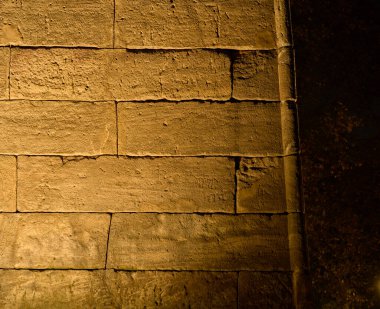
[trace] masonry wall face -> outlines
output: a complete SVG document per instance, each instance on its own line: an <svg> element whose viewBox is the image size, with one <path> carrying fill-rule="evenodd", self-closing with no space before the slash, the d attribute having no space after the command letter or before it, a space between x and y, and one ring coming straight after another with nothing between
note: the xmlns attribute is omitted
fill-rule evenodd
<svg viewBox="0 0 380 309"><path fill-rule="evenodd" d="M287 0L217 0L213 1L171 0L166 1L90 0L69 1L0 0L0 308L302 308L302 273L305 265L299 184L297 118L294 89L294 71Z"/></svg>

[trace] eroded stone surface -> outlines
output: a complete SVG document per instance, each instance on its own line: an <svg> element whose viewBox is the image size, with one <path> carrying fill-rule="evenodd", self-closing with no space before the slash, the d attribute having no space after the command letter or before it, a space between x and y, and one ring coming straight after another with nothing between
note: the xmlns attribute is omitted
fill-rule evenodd
<svg viewBox="0 0 380 309"><path fill-rule="evenodd" d="M0 270L0 307L5 309L22 308L47 308L62 309L71 308L75 309L88 308L117 308L116 304L108 288L105 272L103 271L53 270L41 271L19 270Z"/></svg>
<svg viewBox="0 0 380 309"><path fill-rule="evenodd" d="M134 52L122 50L70 49L16 49L12 49L11 92L11 98L24 99L58 100L107 100L111 99L124 100L175 99L227 99L231 96L230 63L229 56L221 52L200 50L192 51L158 51Z"/></svg>
<svg viewBox="0 0 380 309"><path fill-rule="evenodd" d="M238 216L216 215L125 214L114 214L112 222L108 258L108 267L119 269L134 269L157 270L162 269L197 270L289 270L289 258L286 216L272 216L242 215Z"/></svg>
<svg viewBox="0 0 380 309"><path fill-rule="evenodd" d="M0 45L31 45L42 46L40 45L83 46L112 47L113 25L113 19L114 9L112 0L78 0L74 1L64 0L41 0L37 1L31 0L4 0L0 2Z"/></svg>
<svg viewBox="0 0 380 309"><path fill-rule="evenodd" d="M151 1L136 1L116 0L116 47L143 48L175 48L210 47L247 49L264 48L275 48L274 2L270 0L261 0L253 1L247 0L229 1L217 0L212 2L206 1L177 0L172 2L159 0Z"/></svg>
<svg viewBox="0 0 380 309"><path fill-rule="evenodd" d="M291 273L266 273L244 272L239 272L239 309L252 308L262 309L263 308L294 308L292 301L292 288Z"/></svg>
<svg viewBox="0 0 380 309"><path fill-rule="evenodd" d="M283 212L287 211L286 198L285 177L284 172L284 158L268 157L266 158L242 158L239 165L239 169L237 173L237 211L243 213L260 213Z"/></svg>
<svg viewBox="0 0 380 309"><path fill-rule="evenodd" d="M233 71L233 98L240 100L263 100L276 101L280 99L278 70L277 51L275 50L269 50L267 51L247 51L239 52L234 62Z"/></svg>
<svg viewBox="0 0 380 309"><path fill-rule="evenodd" d="M0 156L0 212L11 212L16 211L16 158L11 156Z"/></svg>
<svg viewBox="0 0 380 309"><path fill-rule="evenodd" d="M9 71L10 53L10 49L8 48L1 48L0 46L0 99L5 99L9 98Z"/></svg>
<svg viewBox="0 0 380 309"><path fill-rule="evenodd" d="M0 102L0 117L2 120L0 123L0 153L15 154L81 154L85 155L108 154L116 154L116 120L115 104L111 102L85 103L83 102L57 102L13 101L11 102Z"/></svg>
<svg viewBox="0 0 380 309"><path fill-rule="evenodd" d="M281 114L281 104L273 103L259 103L255 104L251 102L229 103L203 103L191 102L169 103L118 103L119 132L119 150L121 154L138 155L247 155L257 155L282 154Z"/></svg>
<svg viewBox="0 0 380 309"><path fill-rule="evenodd" d="M58 271L1 270L0 275L0 306L5 309L18 308L101 308L158 308L235 308L237 295L237 273L187 272L119 272L99 270L95 271Z"/></svg>
<svg viewBox="0 0 380 309"><path fill-rule="evenodd" d="M215 273L209 272L118 272L112 273L111 271L107 273L113 280L114 284L112 289L122 308L155 308L159 307L166 308L235 308L236 304L237 293L236 289L237 277L236 273L226 272Z"/></svg>
<svg viewBox="0 0 380 309"><path fill-rule="evenodd" d="M53 157L19 157L19 209L23 211L58 211L62 212L79 211L113 212L118 211L148 212L234 212L234 161L227 158L139 158L111 157L64 159Z"/></svg>
<svg viewBox="0 0 380 309"><path fill-rule="evenodd" d="M0 228L1 232L0 251L0 268L35 268L39 269L46 268L103 268L105 263L107 237L110 218L109 215L93 214L18 214L0 214Z"/></svg>

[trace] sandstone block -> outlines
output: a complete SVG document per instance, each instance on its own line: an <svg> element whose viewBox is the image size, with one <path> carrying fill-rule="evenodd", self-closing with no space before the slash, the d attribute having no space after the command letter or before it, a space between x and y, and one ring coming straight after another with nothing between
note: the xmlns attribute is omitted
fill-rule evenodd
<svg viewBox="0 0 380 309"><path fill-rule="evenodd" d="M105 263L106 250L109 224L109 215L91 214L18 214L0 214L1 239L0 246L0 268L27 268L34 269L53 268L103 268Z"/></svg>
<svg viewBox="0 0 380 309"><path fill-rule="evenodd" d="M246 272L239 272L239 309L252 308L262 309L263 308L280 308L289 309L294 308L292 300L292 286L291 273L268 273Z"/></svg>
<svg viewBox="0 0 380 309"><path fill-rule="evenodd" d="M251 1L247 0L228 1L218 0L212 2L204 1L178 0L174 2L164 1L138 1L116 0L116 47L141 48L231 48L242 49L275 48L276 44L275 39L274 3L270 0Z"/></svg>
<svg viewBox="0 0 380 309"><path fill-rule="evenodd" d="M37 1L29 0L5 0L0 2L0 10L1 14L0 21L0 45L34 45L39 46L43 45L52 46L83 46L112 47L113 25L113 13L114 9L112 0L79 0L74 1L64 0L54 0L56 1L42 0Z"/></svg>
<svg viewBox="0 0 380 309"><path fill-rule="evenodd" d="M113 280L113 284L111 289L118 300L121 308L155 308L159 307L166 308L235 308L237 296L237 277L236 273L226 272L219 272L217 273L207 272L123 272L119 271L115 272L110 271L107 273Z"/></svg>
<svg viewBox="0 0 380 309"><path fill-rule="evenodd" d="M0 307L5 309L22 308L45 308L64 309L103 308L112 309L117 308L116 304L107 288L104 271L63 270L49 270L41 271L19 270L0 270Z"/></svg>
<svg viewBox="0 0 380 309"><path fill-rule="evenodd" d="M234 179L235 170L233 161L226 158L136 158L110 157L61 159L56 157L19 157L19 177L18 202L20 211L40 211L79 212L89 211L102 212L234 212L234 192L235 188Z"/></svg>
<svg viewBox="0 0 380 309"><path fill-rule="evenodd" d="M247 215L233 216L227 215L145 214L115 214L112 220L108 258L108 267L117 269L172 270L289 270L289 256L287 232L287 216L267 216Z"/></svg>
<svg viewBox="0 0 380 309"><path fill-rule="evenodd" d="M233 98L240 100L259 100L278 101L280 98L278 70L277 51L275 50L269 50L267 51L247 51L239 52L234 62L233 69Z"/></svg>
<svg viewBox="0 0 380 309"><path fill-rule="evenodd" d="M255 104L250 102L232 103L209 103L183 102L179 103L118 103L119 140L119 153L133 155L232 155L243 156L277 154L282 154L281 127L281 104L266 103Z"/></svg>
<svg viewBox="0 0 380 309"><path fill-rule="evenodd" d="M267 157L265 158L242 158L239 165L239 169L237 173L237 211L241 213L258 213L287 212L284 162L284 158L272 157Z"/></svg>
<svg viewBox="0 0 380 309"><path fill-rule="evenodd" d="M190 51L156 51L134 52L122 50L70 49L61 49L12 49L11 92L11 98L26 99L57 100L112 100L187 99L227 99L231 97L230 61L229 56L221 52L200 50Z"/></svg>
<svg viewBox="0 0 380 309"><path fill-rule="evenodd" d="M8 48L0 48L0 99L8 99L9 97L9 71L10 53L10 49Z"/></svg>
<svg viewBox="0 0 380 309"><path fill-rule="evenodd" d="M77 270L32 271L26 270L1 270L0 275L0 307L6 309L27 307L32 308L135 308L235 308L237 296L236 286L237 280L237 273L185 272L119 272L99 270L95 271Z"/></svg>
<svg viewBox="0 0 380 309"><path fill-rule="evenodd" d="M9 156L0 156L0 212L12 212L16 211L16 158Z"/></svg>
<svg viewBox="0 0 380 309"><path fill-rule="evenodd" d="M0 124L0 153L15 154L72 154L93 155L106 153L111 154L116 154L116 119L115 104L111 102L100 102L96 103L74 102L9 101L7 102L0 102L0 117L2 120Z"/></svg>

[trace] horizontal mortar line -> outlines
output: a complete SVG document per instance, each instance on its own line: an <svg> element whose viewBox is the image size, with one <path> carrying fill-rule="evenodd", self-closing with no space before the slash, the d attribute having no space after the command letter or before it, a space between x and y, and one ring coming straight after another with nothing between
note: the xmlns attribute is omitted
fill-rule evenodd
<svg viewBox="0 0 380 309"><path fill-rule="evenodd" d="M267 217L276 216L287 216L291 214L302 214L302 211L286 212L278 212L274 213L270 212L242 213L228 212L176 212L154 211L150 212L146 211L141 212L137 211L117 211L113 212L107 211L102 212L98 211L40 211L42 210L30 211L31 210L26 211L18 210L17 212L13 211L6 211L0 212L0 214L40 214L42 215L47 214L51 214L55 215L68 214L72 215L73 214L79 215L80 214L90 214L88 215L97 214L109 215L120 214L141 214L164 215L168 215L173 216L177 215L213 216L211 215L222 216L236 217L241 216L263 216Z"/></svg>
<svg viewBox="0 0 380 309"><path fill-rule="evenodd" d="M0 99L0 105L1 103L14 102L47 102L52 103L57 102L68 103L66 102L79 103L85 103L89 104L104 103L113 103L116 101L112 99L106 100L76 100L63 99L59 100L43 99L26 99L20 98L22 99L16 99L12 98L10 99Z"/></svg>
<svg viewBox="0 0 380 309"><path fill-rule="evenodd" d="M224 269L220 270L214 269L206 270L208 269L198 270L200 269L196 270L189 269L191 270L175 269L150 269L142 270L144 269L133 270L114 268L108 268L105 270L112 270L116 272L164 272L162 273L169 272L189 272L198 273L196 272L203 273L231 273L242 272L263 273L291 273L294 271L288 270L266 270L238 269L226 270Z"/></svg>
<svg viewBox="0 0 380 309"><path fill-rule="evenodd" d="M189 273L233 273L240 272L263 273L292 273L292 270L263 270L241 269L234 269L230 270L224 269L135 269L137 270L129 269L109 268L103 269L105 268L14 268L0 267L0 270L7 271L13 270L14 271L32 271L36 272L61 271L80 271L84 272L109 271L119 272L132 273L139 272L137 273L151 272L166 273L171 272L180 273L178 272Z"/></svg>
<svg viewBox="0 0 380 309"><path fill-rule="evenodd" d="M295 102L291 100L287 101L274 100L258 99L238 99L234 98L224 99L196 99L198 98L190 99L169 99L165 98L159 99L146 99L142 100L136 99L117 99L113 98L100 100L94 100L62 99L58 99L54 100L50 99L32 99L19 98L21 99L13 98L9 99L0 99L0 104L3 102L51 102L55 103L59 102L88 103L110 103L114 102L121 103L218 103L222 104L229 103L241 103L264 104L271 104L269 103L278 104L290 102Z"/></svg>
<svg viewBox="0 0 380 309"><path fill-rule="evenodd" d="M279 100L257 99L238 99L231 97L228 99L223 100L219 99L179 99L179 100L163 98L165 99L157 99L137 100L133 99L131 100L115 100L119 103L178 103L194 103L192 102L198 103L196 102L203 103L218 103L222 104L227 103L239 103L244 102L256 104L260 104L274 103L279 104L283 103Z"/></svg>
<svg viewBox="0 0 380 309"><path fill-rule="evenodd" d="M40 268L24 267L26 268L21 267L17 267L13 268L9 267L0 267L0 270L20 270L39 271L50 271L54 270L59 271L65 270L67 271L74 270L89 271L93 271L104 270L104 266L103 268L63 268Z"/></svg>
<svg viewBox="0 0 380 309"><path fill-rule="evenodd" d="M67 162L62 163L64 164L72 161L81 161L74 158L81 159L97 159L103 157L116 158L143 159L152 160L150 159L171 158L226 158L230 159L237 158L282 158L301 155L300 151L287 154L259 154L255 155L241 154L213 154L183 155L159 155L155 154L137 155L111 154L87 155L89 154L36 154L14 153L0 153L0 156L25 157L52 157L66 159L64 158L68 158ZM74 160L70 160L71 157Z"/></svg>
<svg viewBox="0 0 380 309"><path fill-rule="evenodd" d="M110 267L105 270L112 270L116 272L202 272L209 273L213 272L217 273L236 272L248 272L267 273L271 273L275 272L280 273L292 273L292 270L279 269L271 270L258 270L245 268L243 269L238 268L230 269L184 269L180 268L166 269L130 269L114 268Z"/></svg>
<svg viewBox="0 0 380 309"><path fill-rule="evenodd" d="M187 51L200 50L221 52L225 51L227 52L231 51L235 52L244 51L274 51L279 50L284 47L272 47L264 48L266 47L243 46L206 46L202 47L198 46L190 47L192 46L180 47L161 47L147 46L125 47L88 46L84 45L75 46L71 45L21 45L7 44L5 45L0 45L0 48L7 48L30 49L78 49L101 50L116 50L136 52L160 52Z"/></svg>

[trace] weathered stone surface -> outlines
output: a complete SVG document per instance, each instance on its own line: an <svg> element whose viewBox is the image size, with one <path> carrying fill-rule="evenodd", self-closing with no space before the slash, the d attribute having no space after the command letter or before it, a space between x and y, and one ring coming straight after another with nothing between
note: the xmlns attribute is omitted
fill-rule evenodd
<svg viewBox="0 0 380 309"><path fill-rule="evenodd" d="M275 38L274 5L273 0L261 0L253 1L247 0L229 1L217 0L212 2L208 1L193 1L189 0L163 1L158 0L152 1L138 1L116 0L116 46L134 48L175 48L210 47L246 49L272 48L276 46Z"/></svg>
<svg viewBox="0 0 380 309"><path fill-rule="evenodd" d="M19 209L23 211L50 211L69 212L73 211L124 212L234 212L234 192L235 188L234 179L234 161L227 158L150 158L100 157L96 159L63 159L55 157L19 157L19 178L18 201Z"/></svg>
<svg viewBox="0 0 380 309"><path fill-rule="evenodd" d="M10 49L8 48L0 48L0 99L4 99L9 98L9 71L10 53Z"/></svg>
<svg viewBox="0 0 380 309"><path fill-rule="evenodd" d="M275 101L280 99L278 70L277 50L269 50L267 51L249 51L239 52L235 60L233 68L233 98L241 100L266 100Z"/></svg>
<svg viewBox="0 0 380 309"><path fill-rule="evenodd" d="M0 212L11 212L16 211L16 158L9 156L0 156Z"/></svg>
<svg viewBox="0 0 380 309"><path fill-rule="evenodd" d="M158 51L134 52L122 50L72 49L16 49L12 50L11 91L11 98L53 100L61 99L74 100L106 100L110 99L125 100L170 99L227 99L231 96L230 61L229 56L221 52L200 50L192 51Z"/></svg>
<svg viewBox="0 0 380 309"><path fill-rule="evenodd" d="M179 103L118 103L119 141L119 150L121 154L138 155L258 155L282 154L281 127L281 104L273 103L255 104L250 102L232 103L210 103L183 102Z"/></svg>
<svg viewBox="0 0 380 309"><path fill-rule="evenodd" d="M112 47L113 25L113 19L114 9L112 0L78 0L74 1L64 0L41 0L37 1L29 0L2 0L0 4L0 45L36 45L85 46Z"/></svg>
<svg viewBox="0 0 380 309"><path fill-rule="evenodd" d="M0 231L1 236L0 247L0 268L34 268L38 269L49 268L83 268L87 269L104 267L106 252L108 231L110 219L109 215L93 214L18 214L0 214Z"/></svg>
<svg viewBox="0 0 380 309"><path fill-rule="evenodd" d="M5 309L22 308L35 308L74 309L91 308L121 308L116 306L107 285L106 276L104 271L54 270L39 271L21 270L0 270L0 307Z"/></svg>
<svg viewBox="0 0 380 309"><path fill-rule="evenodd" d="M149 214L115 214L112 220L108 258L108 268L124 269L159 270L165 269L188 270L289 270L289 256L287 232L287 216L267 216L249 215L231 216L221 215Z"/></svg>
<svg viewBox="0 0 380 309"><path fill-rule="evenodd" d="M183 272L115 272L111 270L85 271L72 270L64 271L57 270L51 271L3 270L0 273L0 307L5 309L18 308L143 308L235 308L237 296L237 273Z"/></svg>
<svg viewBox="0 0 380 309"><path fill-rule="evenodd" d="M276 157L267 157L265 158L242 158L239 165L239 169L237 173L237 211L241 213L256 213L287 212L285 180L284 169L284 159Z"/></svg>
<svg viewBox="0 0 380 309"><path fill-rule="evenodd" d="M114 298L118 300L119 308L192 308L235 308L237 296L237 273L189 272L114 272L110 271L106 274L112 279L111 288Z"/></svg>
<svg viewBox="0 0 380 309"><path fill-rule="evenodd" d="M109 154L116 154L116 120L115 104L111 102L85 103L86 102L67 102L5 101L0 103L0 117L2 120L0 123L0 153L17 154L80 154L84 155Z"/></svg>
<svg viewBox="0 0 380 309"><path fill-rule="evenodd" d="M267 273L245 272L239 272L239 309L254 308L260 309L265 308L294 308L292 302L292 288L291 273Z"/></svg>

